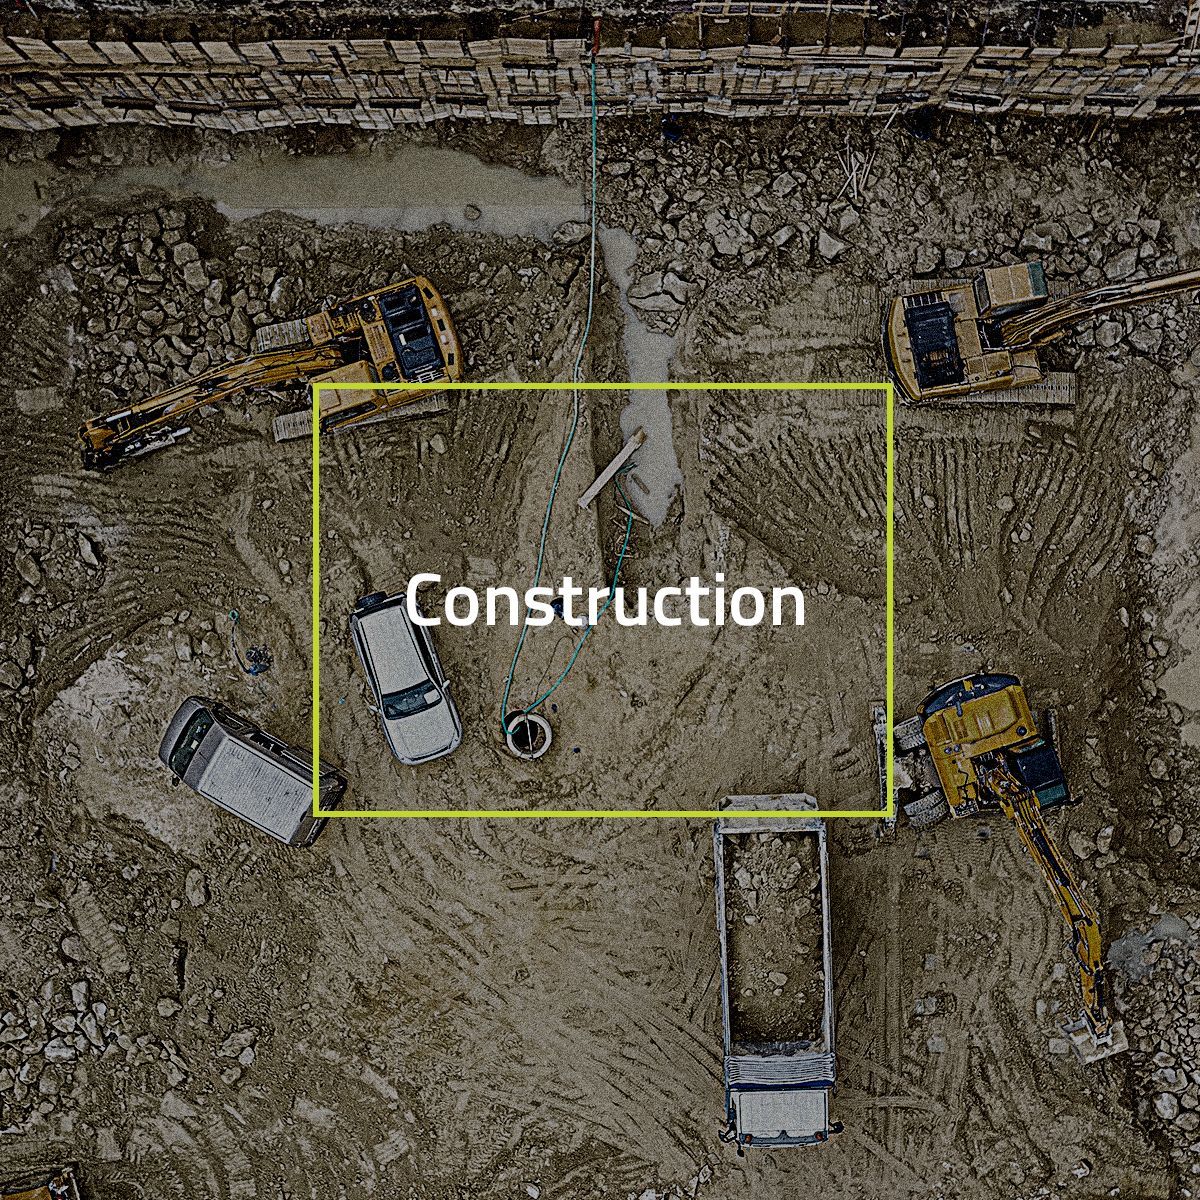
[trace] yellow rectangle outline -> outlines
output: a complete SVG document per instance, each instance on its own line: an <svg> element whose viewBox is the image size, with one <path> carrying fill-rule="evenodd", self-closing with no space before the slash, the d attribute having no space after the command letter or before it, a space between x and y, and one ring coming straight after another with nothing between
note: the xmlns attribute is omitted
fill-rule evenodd
<svg viewBox="0 0 1200 1200"><path fill-rule="evenodd" d="M895 479L894 427L895 399L892 382L687 382L678 380L666 382L581 383L563 382L456 382L442 384L438 391L881 391L886 393L886 546L885 617L886 674L886 807L882 809L850 810L804 810L804 817L894 819L894 501ZM320 658L319 609L320 605L319 432L320 391L325 390L388 390L396 385L373 383L313 383L312 392L312 664L313 816L318 818L499 819L714 819L722 811L714 809L637 810L623 809L516 809L455 809L327 810L320 808L319 782L320 734L319 704ZM796 810L738 810L738 817L795 819Z"/></svg>

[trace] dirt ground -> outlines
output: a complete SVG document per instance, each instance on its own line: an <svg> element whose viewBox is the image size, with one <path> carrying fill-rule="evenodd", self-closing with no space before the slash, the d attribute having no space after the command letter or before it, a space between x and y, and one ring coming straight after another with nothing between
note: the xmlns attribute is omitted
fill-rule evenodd
<svg viewBox="0 0 1200 1200"><path fill-rule="evenodd" d="M1088 1068L1071 1057L1058 1025L1077 1008L1063 924L1009 829L982 819L915 833L860 818L829 822L841 1134L822 1150L736 1155L722 1143L721 1042L711 831L707 821L334 820L308 852L277 847L165 779L155 753L166 719L186 694L212 695L303 744L310 722L311 504L308 445L271 441L270 417L303 404L303 393L261 398L200 419L183 444L103 477L82 472L74 442L78 421L242 350L258 326L424 270L441 287L459 327L471 380L567 380L587 316L587 242L580 232L586 130L505 131L465 125L406 139L187 140L133 130L8 141L0 276L3 533L0 676L5 924L0 925L0 1164L78 1159L95 1198L627 1198L1190 1196L1200 1173L1200 906L1195 868L1200 727L1200 580L1196 521L1200 312L1175 299L1085 328L1054 352L1079 378L1075 409L899 409L896 419L896 699L903 714L936 682L985 666L1021 674L1038 706L1056 706L1078 806L1051 820L1099 906L1132 1052ZM724 794L810 791L828 808L874 808L878 794L869 713L884 680L884 414L877 392L708 392L682 387L649 411L661 433L629 490L636 510L624 582L655 587L695 575L806 588L803 629L596 629L548 710L555 744L537 764L511 758L497 736L514 629L434 630L465 730L454 756L415 770L390 759L351 653L345 621L356 597L431 570L453 584L527 586L571 397L551 392L461 394L441 414L329 439L321 446L321 752L348 771L353 807L714 808ZM665 355L677 380L882 380L879 307L900 283L1036 256L1068 287L1200 261L1195 122L1139 127L938 121L928 127L714 122L664 142L655 124L610 124L601 131L601 221L637 251L624 281L611 248L602 259L584 378L618 382ZM620 393L586 393L548 544L547 577L610 578L628 521L610 494L585 512L574 500L627 437ZM559 625L531 633L513 681L522 700L562 670L573 642ZM251 679L230 649L236 610L238 646L267 645L272 668ZM839 157L875 153L867 184L850 188ZM439 155L437 183L404 167L408 155Z"/></svg>

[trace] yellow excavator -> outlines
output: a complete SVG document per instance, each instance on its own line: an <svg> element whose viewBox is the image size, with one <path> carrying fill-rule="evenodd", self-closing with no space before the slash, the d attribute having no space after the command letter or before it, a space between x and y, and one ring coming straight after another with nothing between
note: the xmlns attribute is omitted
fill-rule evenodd
<svg viewBox="0 0 1200 1200"><path fill-rule="evenodd" d="M54 1167L30 1168L17 1177L0 1182L0 1200L81 1200L76 1165Z"/></svg>
<svg viewBox="0 0 1200 1200"><path fill-rule="evenodd" d="M895 726L896 778L905 813L914 827L927 828L947 816L957 818L998 810L1013 823L1022 845L1042 873L1070 930L1084 1004L1079 1020L1062 1027L1074 1049L1084 1062L1094 1062L1129 1049L1122 1023L1115 1018L1103 960L1099 917L1048 830L1043 813L1073 802L1053 738L1053 718L1047 718L1047 737L1040 733L1020 679L1010 675L983 672L945 684L928 695L916 716Z"/></svg>
<svg viewBox="0 0 1200 1200"><path fill-rule="evenodd" d="M418 276L375 292L345 300L311 315L258 329L252 354L211 370L128 407L85 421L79 431L84 468L108 472L130 459L172 445L189 431L193 413L249 391L291 382L396 384L380 390L322 389L319 426L321 434L375 421L462 378L462 357L457 335L443 299L426 278Z"/></svg>
<svg viewBox="0 0 1200 1200"><path fill-rule="evenodd" d="M892 299L884 318L884 348L892 378L904 397L913 402L930 402L1041 383L1046 376L1037 349L1054 341L1072 327L1100 314L1200 288L1200 269L1109 285L1051 299L1041 262L986 269L972 281L917 292Z"/></svg>

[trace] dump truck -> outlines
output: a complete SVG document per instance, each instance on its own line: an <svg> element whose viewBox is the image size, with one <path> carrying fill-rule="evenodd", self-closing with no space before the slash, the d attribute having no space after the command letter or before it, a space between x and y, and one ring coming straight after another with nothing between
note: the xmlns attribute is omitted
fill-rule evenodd
<svg viewBox="0 0 1200 1200"><path fill-rule="evenodd" d="M1103 956L1099 916L1050 832L1043 814L1078 801L1069 788L1058 750L1054 715L1048 711L1040 728L1018 677L999 673L980 673L949 682L931 692L914 716L894 726L896 800L914 827L925 830L945 819L999 813L1013 823L1022 846L1042 874L1069 929L1080 982L1083 1008L1078 1019L1062 1027L1078 1057L1091 1063L1129 1049L1122 1022L1115 1017Z"/></svg>
<svg viewBox="0 0 1200 1200"><path fill-rule="evenodd" d="M73 1165L30 1168L0 1183L0 1200L82 1200L82 1194L79 1188L77 1166Z"/></svg>
<svg viewBox="0 0 1200 1200"><path fill-rule="evenodd" d="M1037 351L1084 321L1101 314L1200 288L1200 269L1107 285L1059 297L1051 297L1043 264L1030 262L986 269L972 280L948 283L896 297L889 304L884 318L883 343L889 371L902 396L911 402L932 402L1041 384L1047 375Z"/></svg>
<svg viewBox="0 0 1200 1200"><path fill-rule="evenodd" d="M805 812L818 808L812 796L792 794L771 796L732 796L725 799L714 829L716 908L720 951L725 1113L723 1140L733 1143L741 1154L749 1146L781 1147L821 1145L842 1128L830 1119L836 1079L826 824ZM754 816L754 812L793 810L795 817L770 818Z"/></svg>
<svg viewBox="0 0 1200 1200"><path fill-rule="evenodd" d="M258 329L252 354L210 370L147 399L85 421L78 432L83 464L89 470L109 471L134 458L171 446L191 431L191 421L202 410L256 390L297 382L328 384L393 384L376 389L328 387L320 391L319 432L334 432L384 419L462 378L462 355L455 328L442 298L427 278L417 276L379 291L345 300L310 315ZM311 412L301 411L311 434Z"/></svg>

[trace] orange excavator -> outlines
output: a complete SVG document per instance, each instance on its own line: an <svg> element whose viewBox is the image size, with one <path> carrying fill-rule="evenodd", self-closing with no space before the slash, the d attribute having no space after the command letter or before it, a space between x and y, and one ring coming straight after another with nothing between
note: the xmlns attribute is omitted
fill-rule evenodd
<svg viewBox="0 0 1200 1200"><path fill-rule="evenodd" d="M382 384L380 388L321 388L319 429L323 434L385 418L398 409L439 390L443 384L462 379L462 350L444 301L426 278L418 276L381 290L340 302L312 315L259 329L253 354L208 371L134 405L85 421L78 431L85 469L109 471L134 458L171 445L191 431L191 419L201 410L253 390L294 382L337 384Z"/></svg>

